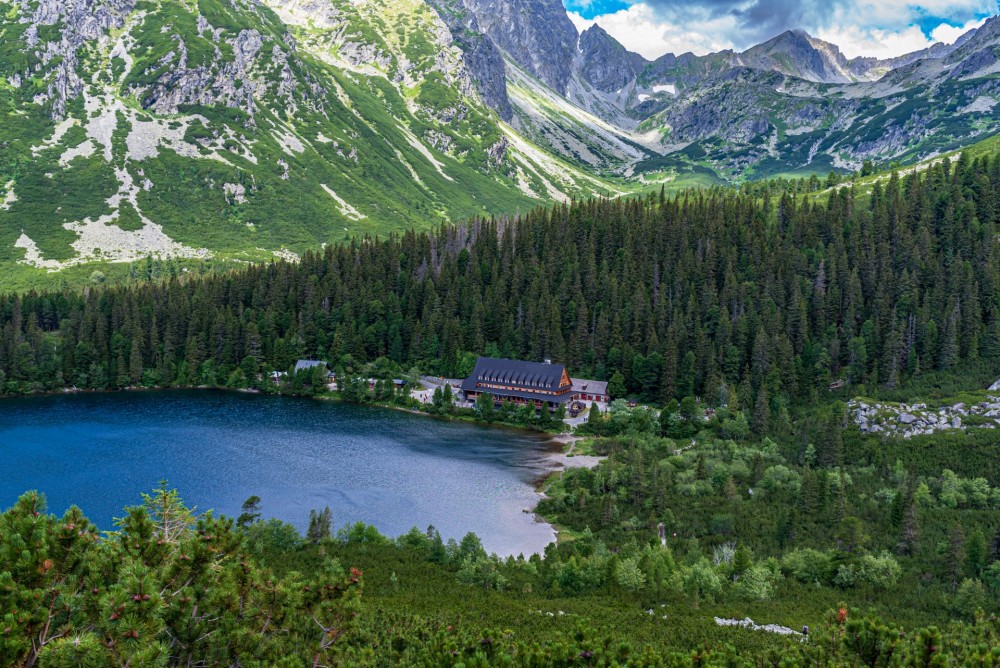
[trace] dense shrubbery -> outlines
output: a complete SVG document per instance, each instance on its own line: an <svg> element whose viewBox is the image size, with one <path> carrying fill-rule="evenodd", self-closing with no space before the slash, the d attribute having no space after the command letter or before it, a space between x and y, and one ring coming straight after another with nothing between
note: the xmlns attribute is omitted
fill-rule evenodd
<svg viewBox="0 0 1000 668"><path fill-rule="evenodd" d="M234 530L233 521L207 514L195 519L172 491L160 489L140 506L129 508L113 533L102 537L75 507L59 518L45 513L44 500L35 493L27 494L0 516L0 662L4 666L154 666L198 664L260 666L296 666L334 661L338 643L355 628L360 594L360 571L346 571L334 560L327 560L307 574L289 574L279 579L245 554L245 536Z"/></svg>
<svg viewBox="0 0 1000 668"><path fill-rule="evenodd" d="M707 612L671 603L644 611L642 591L663 586L704 607L719 595L747 601L769 600L787 567L769 559L754 563L745 549L735 550L724 567L705 558L674 560L671 551L648 546L623 557L589 540L590 550L566 558L555 550L546 558L500 560L486 555L476 536L446 542L431 528L390 540L362 523L331 531L328 524L310 540L280 521L255 519L256 499L237 527L226 518L193 517L173 492L162 488L126 513L116 532L101 536L75 508L59 519L44 512L44 499L30 493L0 516L0 661L9 666L204 665L284 666L355 665L707 666L808 665L988 665L997 659L998 625L962 609L970 624L905 632L872 616L856 619L844 609L814 627L808 641L716 627ZM958 588L957 605L981 604L986 594L969 579ZM857 560L855 574L884 572L887 558L874 555ZM360 570L340 568L340 562L371 565L362 597ZM816 558L796 552L795 578ZM583 594L601 583L617 592L613 597ZM573 599L532 590L544 581Z"/></svg>
<svg viewBox="0 0 1000 668"><path fill-rule="evenodd" d="M1000 567L1000 520L987 510L1000 507L993 489L984 479L962 479L948 469L935 476L911 475L900 462L887 470L847 463L825 467L817 465L815 447L804 446L797 461L788 461L778 444L768 439L758 442L725 441L710 431L721 427L714 421L693 441L675 441L640 432L595 444L595 450L609 453L609 459L597 469L570 469L552 483L538 509L562 526L584 531L576 541L560 548L560 554L572 552L579 573L601 573L603 577L581 576L569 590L577 593L600 586L614 576L606 545L614 546L616 560L636 557L641 577L631 577L632 589L658 595L689 593L693 601L722 594L724 599L768 599L799 591L784 580L840 591L854 590L868 603L913 601L914 609L935 619L933 600L971 614L967 606L951 604L963 597L975 597L981 607L1000 610L1000 590L995 588ZM663 525L668 550L659 546L658 526Z"/></svg>

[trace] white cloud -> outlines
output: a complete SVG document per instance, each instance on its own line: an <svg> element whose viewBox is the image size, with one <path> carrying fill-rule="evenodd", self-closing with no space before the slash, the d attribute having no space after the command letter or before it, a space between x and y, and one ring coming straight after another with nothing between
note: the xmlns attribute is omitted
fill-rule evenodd
<svg viewBox="0 0 1000 668"><path fill-rule="evenodd" d="M984 20L951 21L947 18L997 12L996 0L925 0L918 6L911 4L912 0L826 0L831 3L827 12L815 14L817 25L796 25L819 38L838 45L847 58L862 56L890 58L926 48L937 42L952 43L964 33L983 24ZM744 50L759 38L737 11L714 11L704 5L686 2L680 7L663 0L642 0L624 9L587 20L573 11L568 15L581 32L596 23L627 48L652 60L668 52L679 54L689 51L700 55L725 49ZM915 23L929 16L942 17L940 25L927 36Z"/></svg>
<svg viewBox="0 0 1000 668"><path fill-rule="evenodd" d="M690 51L699 56L733 47L731 41L725 37L736 28L736 18L730 15L713 18L707 17L693 17L682 26L664 20L658 17L654 9L645 3L641 2L616 12L598 16L591 21L573 12L569 13L570 18L581 32L596 23L627 48L651 60L669 52L679 54Z"/></svg>
<svg viewBox="0 0 1000 668"><path fill-rule="evenodd" d="M848 26L829 30L819 30L815 36L823 40L837 45L848 59L861 56L885 59L924 49L932 45L933 41L928 39L916 25L896 31L873 29L856 26Z"/></svg>
<svg viewBox="0 0 1000 668"><path fill-rule="evenodd" d="M954 43L957 39L970 30L981 27L985 23L986 19L976 21L970 21L960 26L953 26L949 24L942 24L932 31L931 35L934 41L949 44Z"/></svg>

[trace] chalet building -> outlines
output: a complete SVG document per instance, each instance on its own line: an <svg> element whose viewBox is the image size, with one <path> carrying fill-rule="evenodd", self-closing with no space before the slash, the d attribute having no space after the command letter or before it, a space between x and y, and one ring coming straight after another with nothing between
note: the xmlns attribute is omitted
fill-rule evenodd
<svg viewBox="0 0 1000 668"><path fill-rule="evenodd" d="M491 394L497 402L511 401L516 404L532 403L538 410L544 407L554 411L561 405L574 401L607 401L607 382L571 379L563 365L503 359L480 357L470 377L463 381L460 388L465 400L474 401L483 393Z"/></svg>

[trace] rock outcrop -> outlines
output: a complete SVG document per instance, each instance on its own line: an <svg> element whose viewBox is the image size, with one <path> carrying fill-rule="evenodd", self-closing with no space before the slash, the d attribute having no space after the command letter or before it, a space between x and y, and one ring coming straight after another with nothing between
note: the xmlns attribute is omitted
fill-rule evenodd
<svg viewBox="0 0 1000 668"><path fill-rule="evenodd" d="M581 72L583 79L599 90L606 92L618 91L634 81L648 63L641 55L628 51L602 28L596 24L580 34L579 45Z"/></svg>
<svg viewBox="0 0 1000 668"><path fill-rule="evenodd" d="M560 94L565 94L570 78L579 35L560 0L457 0L465 11L475 17L479 28L495 44L529 72Z"/></svg>
<svg viewBox="0 0 1000 668"><path fill-rule="evenodd" d="M989 396L983 401L969 405L961 402L932 409L924 403L871 403L860 400L854 400L848 403L848 412L851 419L863 433L908 439L913 437L929 435L939 432L964 430L971 428L994 429L1000 424L1000 396Z"/></svg>
<svg viewBox="0 0 1000 668"><path fill-rule="evenodd" d="M461 11L449 0L427 0L451 31L456 45L461 49L464 63L480 96L504 121L511 121L513 113L508 95L506 72L502 53L491 37L482 32L475 14L465 11Z"/></svg>

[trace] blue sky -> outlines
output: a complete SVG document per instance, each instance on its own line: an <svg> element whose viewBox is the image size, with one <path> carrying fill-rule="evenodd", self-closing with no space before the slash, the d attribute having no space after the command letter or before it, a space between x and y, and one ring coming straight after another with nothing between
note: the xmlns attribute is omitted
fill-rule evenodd
<svg viewBox="0 0 1000 668"><path fill-rule="evenodd" d="M952 42L965 31L979 26L986 18L998 14L998 0L928 0L918 3L896 0L563 0L571 18L581 30L596 22L628 48L652 59L667 52L681 53L691 51L700 54L727 48L742 50L791 28L801 28L815 36L838 45L848 57L867 55L885 58L925 48L938 41Z"/></svg>

